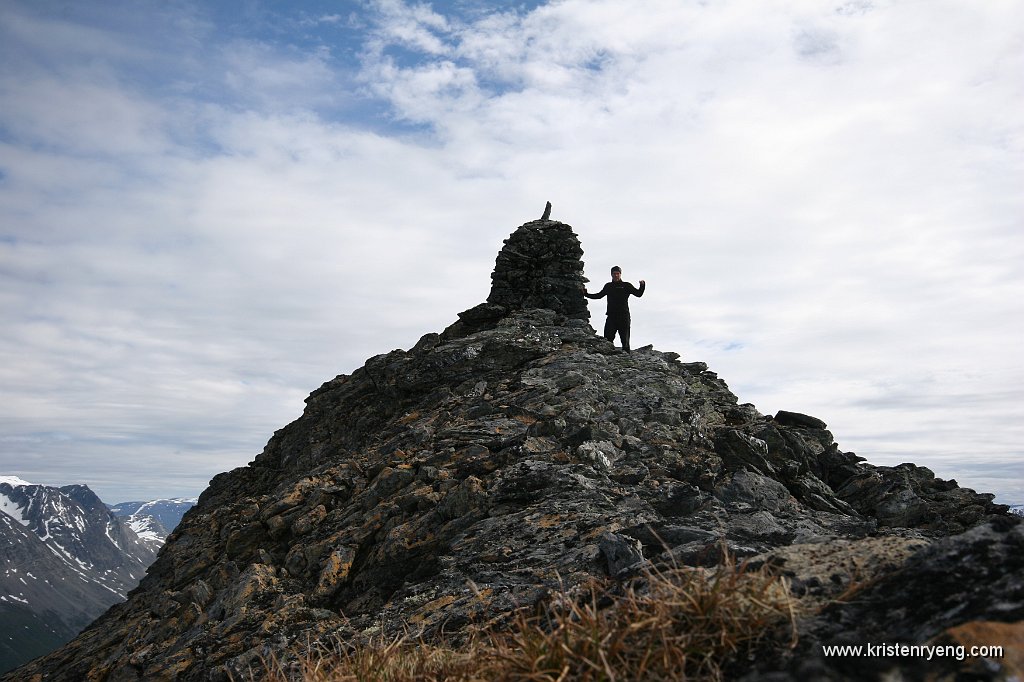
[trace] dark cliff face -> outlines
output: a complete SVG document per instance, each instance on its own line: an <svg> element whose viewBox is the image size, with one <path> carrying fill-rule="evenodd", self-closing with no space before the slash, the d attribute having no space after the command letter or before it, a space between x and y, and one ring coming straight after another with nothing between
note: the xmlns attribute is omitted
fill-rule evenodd
<svg viewBox="0 0 1024 682"><path fill-rule="evenodd" d="M714 566L724 551L781 566L810 597L829 590L813 569L852 558L865 565L858 576L884 579L939 539L977 526L995 535L1000 548L1020 534L1002 506L914 465L875 468L840 450L822 421L790 412L768 417L738 399L706 365L646 347L625 355L593 333L582 294L582 250L569 225L539 220L517 229L498 256L490 297L442 333L426 334L412 349L376 356L350 375L335 377L310 395L303 416L277 433L251 465L217 476L170 538L139 588L65 648L18 671L19 680L41 672L66 678L225 680L291 648L336 635L351 639L403 633L454 638L467 627L505 621L514 609L535 604L552 590L577 586L593 576L626 576L646 562ZM955 623L937 617L917 635L930 638ZM804 642L812 643L821 624L809 623ZM852 576L831 579L839 590ZM991 616L979 607L971 618ZM1020 599L1005 613L1021 611Z"/></svg>

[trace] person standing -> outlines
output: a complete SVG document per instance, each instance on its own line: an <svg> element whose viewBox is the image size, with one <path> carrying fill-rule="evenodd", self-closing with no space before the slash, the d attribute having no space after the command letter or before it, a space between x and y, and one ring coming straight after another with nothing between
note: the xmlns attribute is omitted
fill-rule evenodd
<svg viewBox="0 0 1024 682"><path fill-rule="evenodd" d="M588 293L584 285L583 292L586 297L592 299L598 299L607 296L607 314L604 330L604 337L612 343L617 332L624 350L630 353L630 314L628 300L630 295L641 297L645 290L645 280L640 280L639 289L629 282L621 281L621 267L615 265L611 270L612 281L605 284L601 291L595 294Z"/></svg>

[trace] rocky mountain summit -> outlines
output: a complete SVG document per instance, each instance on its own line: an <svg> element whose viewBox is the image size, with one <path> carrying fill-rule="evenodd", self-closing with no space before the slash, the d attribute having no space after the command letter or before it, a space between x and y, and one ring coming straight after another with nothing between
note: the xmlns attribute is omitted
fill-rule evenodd
<svg viewBox="0 0 1024 682"><path fill-rule="evenodd" d="M216 477L168 540L140 586L63 649L23 667L5 679L208 680L245 679L271 657L282 660L336 637L352 642L401 634L454 641L474 628L506 624L517 609L531 608L553 593L599 580L626 580L651 565L716 567L726 553L782 573L797 596L822 605L800 619L797 647L739 663L749 679L864 679L864 659L823 657L821 644L891 641L914 644L945 638L962 643L987 627L1007 627L1024 618L1024 526L1001 505L913 464L879 467L839 448L823 421L791 411L767 416L739 400L707 365L648 347L624 354L592 330L583 294L582 248L569 225L547 220L518 227L497 257L490 296L441 333L427 333L411 348L373 357L351 374L332 379L308 396L303 416L276 433L251 464ZM870 673L921 670L921 659L871 659ZM1016 659L986 660L977 679L998 679ZM856 600L834 599L856 589Z"/></svg>

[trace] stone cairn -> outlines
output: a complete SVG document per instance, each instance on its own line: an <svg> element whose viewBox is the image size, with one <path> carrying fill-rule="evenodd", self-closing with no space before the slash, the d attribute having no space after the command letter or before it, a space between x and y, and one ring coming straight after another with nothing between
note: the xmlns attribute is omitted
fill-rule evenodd
<svg viewBox="0 0 1024 682"><path fill-rule="evenodd" d="M583 251L578 238L569 225L549 219L550 202L542 218L522 225L506 240L496 259L495 268L491 276L493 284L486 303L500 305L507 310L537 308L548 308L571 319L589 320L589 311L581 289L586 281L582 274L584 265L581 259Z"/></svg>

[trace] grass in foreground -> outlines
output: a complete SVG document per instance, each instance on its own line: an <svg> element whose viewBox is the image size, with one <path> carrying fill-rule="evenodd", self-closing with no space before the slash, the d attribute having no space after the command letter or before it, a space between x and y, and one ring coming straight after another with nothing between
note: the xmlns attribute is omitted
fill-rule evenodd
<svg viewBox="0 0 1024 682"><path fill-rule="evenodd" d="M288 666L271 661L258 676L275 682L300 679L315 682L391 682L503 680L529 682L664 679L721 680L728 665L752 655L758 645L769 641L795 645L795 603L784 580L763 570L754 571L729 559L713 572L682 567L650 574L628 586L588 586L574 598L563 592L551 598L532 615L519 614L509 629L479 632L459 648L400 638L353 647L337 641L334 650L308 656Z"/></svg>

